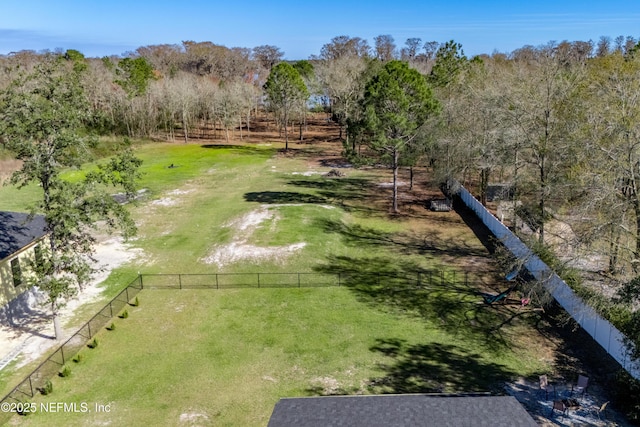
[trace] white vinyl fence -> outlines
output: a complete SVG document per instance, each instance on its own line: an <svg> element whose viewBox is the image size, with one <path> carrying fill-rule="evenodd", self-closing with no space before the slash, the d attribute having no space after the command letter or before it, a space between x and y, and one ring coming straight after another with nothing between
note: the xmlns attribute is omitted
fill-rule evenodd
<svg viewBox="0 0 640 427"><path fill-rule="evenodd" d="M631 359L629 349L625 344L623 334L608 321L597 314L591 307L584 303L562 279L556 274L516 236L462 186L456 182L452 182L450 186L461 199L481 220L498 239L518 258L525 261L524 266L536 279L542 281L555 299L578 323L597 342L633 377L640 380L640 366L638 362Z"/></svg>

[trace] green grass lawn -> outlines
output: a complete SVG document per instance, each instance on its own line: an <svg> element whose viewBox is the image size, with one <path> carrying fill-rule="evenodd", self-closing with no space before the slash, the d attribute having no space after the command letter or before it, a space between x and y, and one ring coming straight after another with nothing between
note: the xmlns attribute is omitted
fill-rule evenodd
<svg viewBox="0 0 640 427"><path fill-rule="evenodd" d="M129 318L115 320L116 330L100 332L98 348L82 350L83 360L79 363L70 363L71 377L53 379L53 394L36 398L35 404L52 402L85 403L92 409L97 405L108 405L110 413L42 413L14 418L15 425L179 425L190 417L197 419L197 425L236 426L265 426L276 401L281 397L385 392L474 391L491 390L517 373L530 373L539 367L529 364L536 350L506 349L492 351L457 338L428 321L404 314L389 312L363 302L349 288L322 288L314 289L189 290L148 290L139 294L140 306L128 308Z"/></svg>
<svg viewBox="0 0 640 427"><path fill-rule="evenodd" d="M105 299L115 295L139 273L193 273L298 272L341 273L344 288L201 291L143 291L141 307L130 308L130 318L116 321L117 330L101 332L99 348L85 351L85 361L72 367L73 377L56 379L54 395L36 401L111 403L111 413L73 414L41 414L13 419L24 425L151 424L179 425L181 417L201 425L265 425L278 397L335 393L379 393L499 390L504 379L544 372L548 367L539 347L531 344L537 314L511 306L494 307L483 304L478 290L506 288L482 244L456 213L432 213L420 206L406 206L407 215L388 217L389 189L378 184L390 180L385 171L347 169L347 177L331 179L319 174L330 170L311 164L305 157L283 156L267 146L237 147L164 144L139 145L135 151L143 161L141 187L148 189L145 198L131 208L140 231L131 245L142 250L142 257L113 271L103 286ZM435 271L442 279L420 288L391 276L427 277ZM15 206L7 199L17 190L7 187L0 189L0 210ZM227 256L240 247L241 257ZM12 383L5 372L0 381ZM460 280L470 272L468 283ZM212 259L224 259L219 266Z"/></svg>

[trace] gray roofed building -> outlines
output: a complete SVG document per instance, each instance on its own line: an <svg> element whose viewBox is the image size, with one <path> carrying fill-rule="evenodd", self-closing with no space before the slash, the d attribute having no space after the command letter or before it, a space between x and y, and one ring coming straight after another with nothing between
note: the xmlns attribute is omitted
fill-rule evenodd
<svg viewBox="0 0 640 427"><path fill-rule="evenodd" d="M419 394L401 395L339 396L295 398L283 398L276 405L267 427L414 427L419 426L450 427L536 427L537 423L533 419L513 396L443 396Z"/></svg>
<svg viewBox="0 0 640 427"><path fill-rule="evenodd" d="M31 218L29 214L23 213L0 211L0 260L7 258L14 254L35 241L43 237L46 233L46 223L43 216L37 215Z"/></svg>

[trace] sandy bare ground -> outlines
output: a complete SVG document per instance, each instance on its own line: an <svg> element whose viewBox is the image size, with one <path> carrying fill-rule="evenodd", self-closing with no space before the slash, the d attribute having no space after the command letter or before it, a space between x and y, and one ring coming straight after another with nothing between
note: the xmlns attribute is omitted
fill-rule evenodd
<svg viewBox="0 0 640 427"><path fill-rule="evenodd" d="M36 292L29 297L30 312L25 316L19 319L14 319L14 326L0 324L0 369L4 368L14 360L18 360L17 367L23 366L37 359L47 351L63 342L54 339L53 324L47 307L41 306L42 299ZM75 332L75 328L69 325L69 320L72 319L78 308L85 304L91 303L99 299L102 292L100 285L108 276L111 270L143 255L141 250L123 242L121 238L115 237L106 238L102 237L96 247L95 257L97 261L96 266L99 270L88 285L84 287L74 299L69 301L61 313L61 318L65 337L69 337Z"/></svg>
<svg viewBox="0 0 640 427"><path fill-rule="evenodd" d="M166 197L165 197L151 201L151 205L156 206L175 206L180 204L180 198L176 196L192 193L194 191L193 189L183 190L178 189L168 192Z"/></svg>
<svg viewBox="0 0 640 427"><path fill-rule="evenodd" d="M278 207L285 205L262 205L261 207L242 216L231 221L226 226L235 230L234 237L230 243L223 245L215 245L208 256L201 260L208 264L216 264L220 269L229 264L245 260L256 261L260 261L269 260L279 262L283 262L287 257L300 250L307 244L304 241L284 246L276 246L264 247L251 244L249 241L255 231L266 221L270 221L273 227L279 219Z"/></svg>

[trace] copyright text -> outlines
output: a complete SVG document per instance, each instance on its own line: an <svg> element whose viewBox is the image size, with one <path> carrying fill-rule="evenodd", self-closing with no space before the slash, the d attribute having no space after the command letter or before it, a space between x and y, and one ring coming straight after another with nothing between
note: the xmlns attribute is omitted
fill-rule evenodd
<svg viewBox="0 0 640 427"><path fill-rule="evenodd" d="M49 413L79 413L102 412L111 412L111 404L100 404L98 403L90 404L86 402L73 402L69 403L65 402L43 402L39 403L31 402L2 402L0 405L0 412L5 413L9 412L23 414L40 412Z"/></svg>

